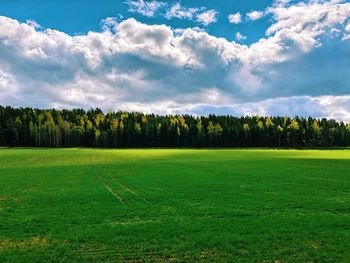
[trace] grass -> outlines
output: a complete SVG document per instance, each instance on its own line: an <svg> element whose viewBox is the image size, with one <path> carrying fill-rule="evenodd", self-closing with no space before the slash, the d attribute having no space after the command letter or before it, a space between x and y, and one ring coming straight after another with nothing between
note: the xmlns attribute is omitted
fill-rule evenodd
<svg viewBox="0 0 350 263"><path fill-rule="evenodd" d="M4 149L0 150L0 262L61 261L124 261L135 262L144 261L263 262L350 262L350 151L344 150L321 151L313 150L106 150L80 149Z"/></svg>

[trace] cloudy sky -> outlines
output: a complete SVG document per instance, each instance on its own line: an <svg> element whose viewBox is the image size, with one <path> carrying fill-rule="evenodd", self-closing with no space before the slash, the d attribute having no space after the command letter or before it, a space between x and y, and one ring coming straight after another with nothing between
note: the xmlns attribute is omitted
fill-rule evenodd
<svg viewBox="0 0 350 263"><path fill-rule="evenodd" d="M274 1L258 0L240 1L184 0L180 1L112 0L99 1L95 0L2 0L0 6L0 105L69 108L74 107L133 110L165 114L169 113L255 115L275 115L327 117L350 122L350 1L334 0L278 0Z"/></svg>

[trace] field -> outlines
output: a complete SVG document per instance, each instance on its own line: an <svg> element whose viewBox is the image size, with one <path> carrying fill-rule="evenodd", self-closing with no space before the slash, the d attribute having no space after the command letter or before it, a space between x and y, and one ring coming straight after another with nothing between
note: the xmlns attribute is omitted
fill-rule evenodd
<svg viewBox="0 0 350 263"><path fill-rule="evenodd" d="M350 151L344 150L188 150L115 150L73 149L2 149L0 151L0 262L61 261L124 261L131 262L150 261L271 262L350 262Z"/></svg>

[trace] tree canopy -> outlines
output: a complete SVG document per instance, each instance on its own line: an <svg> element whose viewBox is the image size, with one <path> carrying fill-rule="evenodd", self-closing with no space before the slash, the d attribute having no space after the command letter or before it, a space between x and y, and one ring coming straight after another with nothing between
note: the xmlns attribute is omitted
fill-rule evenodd
<svg viewBox="0 0 350 263"><path fill-rule="evenodd" d="M137 112L111 111L104 113L99 108L89 110L79 109L68 110L21 108L6 107L0 106L0 145L5 146L70 147L109 147L113 148L132 147L343 147L350 146L350 124L330 119L275 117L270 116L266 117L256 116L237 117L226 115L193 116L189 115L168 115L164 116L152 114L145 114Z"/></svg>

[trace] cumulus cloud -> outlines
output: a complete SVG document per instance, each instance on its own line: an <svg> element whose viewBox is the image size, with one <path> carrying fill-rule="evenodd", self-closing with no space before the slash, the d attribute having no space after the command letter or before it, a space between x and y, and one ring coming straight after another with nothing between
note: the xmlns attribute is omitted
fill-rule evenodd
<svg viewBox="0 0 350 263"><path fill-rule="evenodd" d="M264 13L262 11L258 11L254 10L255 11L252 11L248 13L247 14L247 18L250 20L254 21L259 19L263 17Z"/></svg>
<svg viewBox="0 0 350 263"><path fill-rule="evenodd" d="M268 12L273 15L277 22L270 26L266 33L270 35L283 29L300 33L300 32L304 31L310 34L317 35L322 34L325 29L330 26L338 25L344 26L350 15L350 8L349 3L342 3L338 0L324 1L317 0L309 3L301 2L295 5L289 7L279 6L268 9Z"/></svg>
<svg viewBox="0 0 350 263"><path fill-rule="evenodd" d="M208 10L197 15L197 21L204 25L204 26L208 26L209 24L216 23L217 21L217 17L216 17L218 13L215 10L211 9L212 10Z"/></svg>
<svg viewBox="0 0 350 263"><path fill-rule="evenodd" d="M165 2L155 1L133 0L129 0L125 2L129 7L128 10L130 12L138 13L145 16L150 17L152 17L156 15L157 11L167 5Z"/></svg>
<svg viewBox="0 0 350 263"><path fill-rule="evenodd" d="M346 31L350 32L350 21L348 25L347 23L347 26L345 28Z"/></svg>
<svg viewBox="0 0 350 263"><path fill-rule="evenodd" d="M220 105L220 106L204 104L193 105L190 109L190 113L198 115L205 115L209 112L216 114L231 114L237 116L255 115L266 116L295 116L304 117L313 116L317 118L330 118L346 122L350 122L350 96L325 96L317 97L300 96L296 97L279 98L264 100L258 103L239 103L232 105ZM176 113L183 113L180 108L174 106Z"/></svg>
<svg viewBox="0 0 350 263"><path fill-rule="evenodd" d="M242 18L240 13L238 12L233 14L230 14L228 17L229 22L233 24L240 24L242 22Z"/></svg>
<svg viewBox="0 0 350 263"><path fill-rule="evenodd" d="M188 20L195 21L205 26L217 22L217 16L218 12L212 9L208 10L204 7L194 7L190 8L182 6L179 2L174 3L171 7L167 2L155 1L132 0L129 0L125 2L129 7L127 11L137 13L143 15L147 17L153 17L157 15L161 15L167 19L171 19L175 18Z"/></svg>
<svg viewBox="0 0 350 263"><path fill-rule="evenodd" d="M239 32L237 32L235 36L235 38L238 42L239 41L246 39L246 36L243 35Z"/></svg>
<svg viewBox="0 0 350 263"><path fill-rule="evenodd" d="M26 22L27 24L35 29L40 29L41 28L40 23L39 25L36 21L32 20L27 20Z"/></svg>
<svg viewBox="0 0 350 263"><path fill-rule="evenodd" d="M273 6L275 7L279 6L280 7L284 7L291 3L292 0L276 0L273 2Z"/></svg>
<svg viewBox="0 0 350 263"><path fill-rule="evenodd" d="M101 29L104 31L108 31L115 32L116 28L119 23L119 20L122 20L123 17L120 14L119 17L108 17L104 19L100 22Z"/></svg>
<svg viewBox="0 0 350 263"><path fill-rule="evenodd" d="M217 16L218 12L212 9L208 10L205 9L207 8L202 7L190 8L184 7L179 3L177 2L166 11L165 17L166 19L170 19L174 18L191 20L194 21L194 20L205 26L207 26L210 24L217 22Z"/></svg>
<svg viewBox="0 0 350 263"><path fill-rule="evenodd" d="M309 3L274 5L266 11L270 16L273 22L262 39L248 46L213 36L199 30L189 29L175 30L165 25L146 25L134 19L121 20L110 18L102 22L102 32L90 32L85 35L71 36L53 29L40 30L29 22L24 24L7 17L0 17L0 104L20 106L53 107L97 107L134 110L148 110L160 113L174 113L184 111L195 113L219 112L237 114L247 114L312 115L316 117L332 117L343 120L350 121L350 81L347 77L350 63L350 41L346 39L350 14L350 4L337 1L313 1Z"/></svg>
<svg viewBox="0 0 350 263"><path fill-rule="evenodd" d="M202 104L204 103L186 105L175 103L172 101L165 101L156 105L152 105L139 103L135 104L122 104L121 109L130 111L134 110L147 113L170 114L182 114L205 115L211 114L224 115L230 114L236 116L258 115L263 116L293 116L306 117L313 116L316 118L324 118L335 119L341 121L350 122L350 96L327 96L317 97L299 96L297 97L279 98L264 100L257 103L248 102L244 103L227 104L221 103L220 105L210 104Z"/></svg>
<svg viewBox="0 0 350 263"><path fill-rule="evenodd" d="M169 9L168 9L165 15L165 18L169 19L173 18L186 19L192 20L197 12L201 9L199 8L186 8L180 5L180 3L176 3Z"/></svg>

